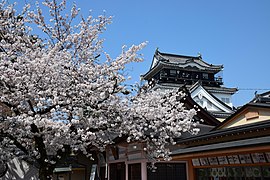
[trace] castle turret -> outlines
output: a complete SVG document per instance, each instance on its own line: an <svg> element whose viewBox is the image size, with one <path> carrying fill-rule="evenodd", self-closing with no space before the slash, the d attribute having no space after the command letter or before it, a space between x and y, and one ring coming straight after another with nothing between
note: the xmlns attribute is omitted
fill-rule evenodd
<svg viewBox="0 0 270 180"><path fill-rule="evenodd" d="M161 90L174 88L178 88L184 86L188 88L190 92L193 99L202 107L206 109L216 117L222 121L224 119L234 112L234 108L231 100L232 95L238 90L235 88L227 88L223 86L223 79L222 75L223 65L216 65L210 64L203 60L201 54L197 56L175 55L177 54L162 53L157 49L153 57L152 63L150 68L148 72L141 77L148 82L153 90Z"/></svg>

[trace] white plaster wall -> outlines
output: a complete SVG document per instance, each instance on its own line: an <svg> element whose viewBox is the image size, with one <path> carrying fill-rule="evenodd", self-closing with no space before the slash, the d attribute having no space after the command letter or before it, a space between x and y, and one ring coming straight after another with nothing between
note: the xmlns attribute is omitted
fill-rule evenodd
<svg viewBox="0 0 270 180"><path fill-rule="evenodd" d="M202 102L202 107L204 108L206 107L208 111L216 112L220 111L231 112L231 110L230 109L226 107L221 104L206 91L200 86L192 92L191 91L191 96L194 100L194 98L199 98L196 100L200 100L204 102ZM206 105L209 103L211 102L211 107ZM215 96L214 93L213 95Z"/></svg>
<svg viewBox="0 0 270 180"><path fill-rule="evenodd" d="M222 101L222 98L229 98L230 103L223 102L226 104L230 107L232 108L233 107L232 100L232 95L231 94L219 93L212 93L213 95Z"/></svg>

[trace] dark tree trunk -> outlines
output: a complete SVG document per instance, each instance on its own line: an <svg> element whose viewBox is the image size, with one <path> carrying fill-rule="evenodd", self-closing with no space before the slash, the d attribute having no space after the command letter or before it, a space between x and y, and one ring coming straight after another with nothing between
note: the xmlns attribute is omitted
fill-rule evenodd
<svg viewBox="0 0 270 180"><path fill-rule="evenodd" d="M41 165L39 169L39 179L42 180L52 180L53 178L53 172L52 168L49 167L47 163L42 165Z"/></svg>
<svg viewBox="0 0 270 180"><path fill-rule="evenodd" d="M39 179L42 180L51 180L53 176L53 167L49 162L49 160L46 149L43 139L43 137L38 135L35 135L34 137L35 143L35 147L38 151L40 156L38 160L37 158L37 161L39 165ZM40 131L35 124L31 124L31 131L34 133L40 133Z"/></svg>

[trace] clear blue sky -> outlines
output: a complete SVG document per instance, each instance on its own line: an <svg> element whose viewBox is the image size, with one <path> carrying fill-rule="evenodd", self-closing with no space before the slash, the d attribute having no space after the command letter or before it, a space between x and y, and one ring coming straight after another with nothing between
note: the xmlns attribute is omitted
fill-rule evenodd
<svg viewBox="0 0 270 180"><path fill-rule="evenodd" d="M121 52L121 48L124 44L128 45L137 44L144 41L149 41L148 45L142 52L145 58L143 63L136 64L129 67L130 73L134 81L139 81L139 75L147 72L150 66L155 49L158 47L161 52L196 56L199 51L205 61L212 64L223 64L224 68L223 75L225 87L236 87L240 89L233 97L233 102L235 106L243 105L252 99L257 88L265 90L258 90L259 94L270 89L270 0L186 0L138 0L134 1L122 0L77 0L76 3L82 10L82 14L87 15L90 9L93 15L103 14L103 10L106 10L106 14L114 16L113 23L109 26L107 31L104 35L106 40L104 46L105 51L114 57ZM34 2L31 0L23 0L27 2Z"/></svg>

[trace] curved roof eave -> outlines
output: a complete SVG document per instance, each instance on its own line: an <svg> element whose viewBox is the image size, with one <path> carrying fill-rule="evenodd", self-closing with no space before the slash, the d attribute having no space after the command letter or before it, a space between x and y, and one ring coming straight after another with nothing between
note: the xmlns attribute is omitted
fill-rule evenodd
<svg viewBox="0 0 270 180"><path fill-rule="evenodd" d="M162 58L166 60L170 60L169 56L170 57L173 57L186 58L185 63L188 62L194 62L198 64L200 63L196 62L197 61L203 62L201 63L204 64L205 67L209 66L208 67L212 66L213 69L222 69L223 67L223 65L216 65L210 64L206 62L199 57L191 56L177 55L175 54L163 53L157 50L155 53L155 56L159 56L158 55ZM167 56L169 57L164 57Z"/></svg>
<svg viewBox="0 0 270 180"><path fill-rule="evenodd" d="M162 68L163 65L159 60L156 65L147 72L146 74L142 75L142 76L145 80L149 80L150 77L148 77L152 74L153 74Z"/></svg>
<svg viewBox="0 0 270 180"><path fill-rule="evenodd" d="M199 68L201 70L207 71L211 71L218 72L222 70L223 69L218 67L216 68L211 67L203 66L195 61L186 63L180 63L182 62L176 63L164 61L158 61L165 65L169 67L180 67L185 68L190 67L188 66L194 67L194 65L191 64L193 63L195 64L195 67Z"/></svg>

